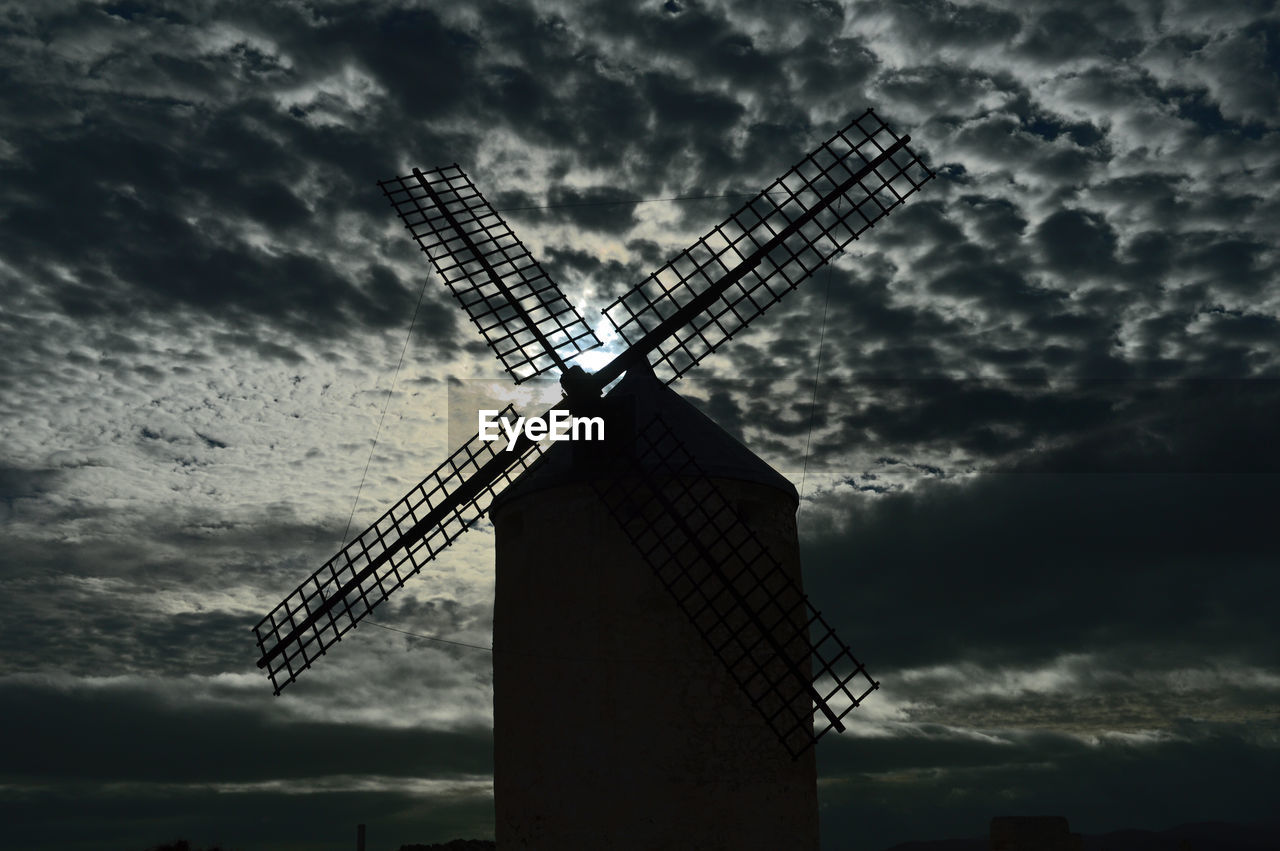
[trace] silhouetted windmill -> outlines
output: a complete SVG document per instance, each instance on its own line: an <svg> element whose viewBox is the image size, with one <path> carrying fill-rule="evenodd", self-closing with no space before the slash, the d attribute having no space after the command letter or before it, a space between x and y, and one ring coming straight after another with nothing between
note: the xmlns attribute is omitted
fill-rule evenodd
<svg viewBox="0 0 1280 851"><path fill-rule="evenodd" d="M775 553L736 493L727 493L722 474L702 467L704 443L678 398L658 382L671 383L716 350L934 176L900 137L868 109L718 226L603 310L628 347L593 375L570 361L600 344L591 329L456 164L379 183L409 230L517 383L550 371L559 371L564 397L557 406L575 416L603 416L606 440L600 445L576 443L568 457L569 479L589 487L631 555L610 553L594 569L605 572L628 557L644 563L700 640L794 760L806 754L811 775L812 745L878 686L801 591L795 553ZM296 589L254 628L262 658L277 695L369 612L484 515L494 497L535 462L543 446L521 435L512 450L475 436ZM567 562L588 550L572 539L543 544ZM505 605L495 613L495 666L501 653L499 618L512 617ZM579 705L569 693L562 708L577 724ZM538 649L513 647L509 667ZM626 373L626 378L602 398L603 390ZM537 465L545 470L558 446ZM495 674L495 702L504 682ZM496 727L510 715L495 712ZM586 673L576 679L593 688Z"/></svg>

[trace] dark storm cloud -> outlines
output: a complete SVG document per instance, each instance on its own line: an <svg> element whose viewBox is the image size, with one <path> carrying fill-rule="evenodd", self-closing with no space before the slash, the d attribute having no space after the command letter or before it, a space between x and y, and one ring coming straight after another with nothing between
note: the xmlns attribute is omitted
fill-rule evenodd
<svg viewBox="0 0 1280 851"><path fill-rule="evenodd" d="M94 71L104 86L81 85L74 67L21 68L25 91L41 91L64 111L36 124L24 113L31 105L9 102L3 118L9 140L21 153L5 163L7 260L43 286L50 300L69 315L83 318L182 308L206 316L255 317L309 336L331 336L348 328L402 326L415 295L386 268L373 262L354 272L341 271L318 250L337 215L383 203L371 182L396 171L387 134L358 133L341 127L310 127L302 115L283 112L268 100L271 85L308 85L308 77L327 70L323 61L286 70L277 64L266 78L255 68L267 58L246 59L244 43L191 60L173 58L200 37L178 25L157 30L151 64L138 67L144 56L121 46L99 59ZM429 298L424 310L443 346L452 335L454 311ZM84 8L85 21L49 22L53 29L104 25L102 12ZM324 173L321 194L298 195L313 168ZM121 99L117 89L146 89L150 84L173 94ZM246 235L253 229L262 229L279 245L269 250L251 244ZM55 255L75 280L50 275L44 262ZM264 86L239 90L231 82L241 72ZM114 34L148 25L137 19L114 24ZM302 24L275 16L281 26Z"/></svg>
<svg viewBox="0 0 1280 851"><path fill-rule="evenodd" d="M491 629L492 607L488 605L476 606L465 606L453 599L414 600L398 596L389 600L384 611L379 611L379 617L394 623L412 623L415 629L430 636L458 634L465 630L477 630L488 633ZM473 655L484 667L487 663L482 657Z"/></svg>
<svg viewBox="0 0 1280 851"><path fill-rule="evenodd" d="M252 630L272 604L331 556L343 526L294 522L283 511L271 522L267 513L253 521L232 522L187 512L149 523L144 534L117 536L97 532L89 542L55 541L13 533L6 536L8 576L15 593L0 600L0 649L10 671L31 672L54 670L78 676L152 675L159 677L209 676L251 670L257 655ZM446 595L422 602L402 594L376 614L415 632L428 635L455 635L472 630L488 631L491 606L464 605ZM63 518L48 517L49 526L122 522L110 510L73 504ZM387 635L364 629L360 641L366 651L385 653L402 648L378 642ZM487 658L468 652L457 669L487 675ZM448 688L452 675L419 671L420 684ZM253 612L243 611L244 583L253 585L249 597L258 601ZM445 653L458 662L457 653L450 646L431 646L431 650ZM411 639L410 648L427 647Z"/></svg>
<svg viewBox="0 0 1280 851"><path fill-rule="evenodd" d="M16 501L35 499L55 488L63 472L55 469L28 469L9 467L0 467L0 500L4 503L7 514L12 518Z"/></svg>
<svg viewBox="0 0 1280 851"><path fill-rule="evenodd" d="M0 643L5 649L9 671L35 672L52 668L83 676L106 673L147 672L168 676L213 675L242 669L252 653L250 629L261 616L212 611L161 612L140 608L133 610L119 604L105 610L102 596L71 586L64 581L19 580L15 584L27 595L58 599L58 606L30 605L20 610L6 605L8 623L0 631Z"/></svg>
<svg viewBox="0 0 1280 851"><path fill-rule="evenodd" d="M854 91L880 68L879 58L863 39L851 37L827 38L817 31L798 48L785 58L787 69L799 75L804 91L826 97L849 97L851 87Z"/></svg>
<svg viewBox="0 0 1280 851"><path fill-rule="evenodd" d="M196 516L164 527L151 523L145 534L117 538L98 532L90 545L22 536L15 531L7 536L11 581L23 592L0 602L5 615L0 626L0 642L9 670L36 671L51 668L83 675L154 672L177 676L188 673L213 674L242 669L251 651L249 629L260 618L219 609L217 600L234 587L245 560L252 559L264 585L284 586L297 577L298 565L293 558L272 558L252 555L279 544L334 537L333 530L282 524L273 531L264 523L223 527ZM112 523L112 512L74 503L63 518L46 521L52 527L86 522ZM188 611L156 609L155 601L167 594Z"/></svg>
<svg viewBox="0 0 1280 851"><path fill-rule="evenodd" d="M941 725L917 724L902 738L842 738L824 755L823 768L832 776L864 775L898 771L907 772L934 770L961 775L973 769L1011 770L1048 762L1061 769L1073 763L1095 763L1095 770L1104 770L1109 763L1114 768L1138 757L1163 763L1178 762L1199 757L1223 764L1253 743L1254 731L1239 725L1202 723L1185 719L1176 727L1176 741L1120 737L1094 742L1052 732L1027 732L1004 736L997 733L989 736L958 737Z"/></svg>
<svg viewBox="0 0 1280 851"><path fill-rule="evenodd" d="M1075 144L1070 136L1044 138L1049 131L1043 121L1031 116L1020 117L1006 114L995 114L967 123L955 137L956 153L967 152L996 161L1018 165L1020 174L1039 177L1069 186L1085 182L1094 166L1106 159L1106 151L1093 146L1086 147Z"/></svg>
<svg viewBox="0 0 1280 851"><path fill-rule="evenodd" d="M1081 57L1105 56L1120 59L1130 56L1140 50L1141 42L1136 39L1122 40L1115 37L1115 33L1132 33L1133 14L1122 7L1116 6L1111 8L1103 21L1094 21L1087 11L1072 9L1050 9L1034 17L1018 46L1022 53L1040 62L1058 63Z"/></svg>
<svg viewBox="0 0 1280 851"><path fill-rule="evenodd" d="M588 20L600 31L650 46L664 58L691 68L691 76L715 82L728 82L750 90L759 91L775 82L780 54L756 43L739 22L732 19L725 9L698 2L679 3L677 9L666 7L664 15L651 6L616 4L600 4L588 14ZM786 10L764 9L760 11L788 18L797 25L807 27L813 22L839 20L840 11L814 4L792 6Z"/></svg>
<svg viewBox="0 0 1280 851"><path fill-rule="evenodd" d="M1020 273L1001 264L989 263L982 259L986 252L975 247L972 252L958 251L952 254L957 263L930 283L931 292L965 300L1006 316L1019 314L1028 315L1040 314L1058 307L1065 293L1048 291L1033 287Z"/></svg>
<svg viewBox="0 0 1280 851"><path fill-rule="evenodd" d="M912 491L850 501L843 536L813 536L806 550L810 592L864 653L888 667L920 665L947 655L953 662L985 660L995 664L1037 664L1063 653L1134 654L1157 668L1221 658L1265 667L1277 664L1265 600L1276 592L1276 545L1266 518L1276 490L1276 472L1097 473L993 475L971 484L942 481Z"/></svg>
<svg viewBox="0 0 1280 851"><path fill-rule="evenodd" d="M484 682L488 660L436 648L437 669L412 671L403 650L426 642L368 628L342 648L366 682L399 684L400 691L349 689L340 665L298 703L333 721L275 722L226 680L254 670L248 601L273 600L327 559L341 530L316 493L337 485L303 474L365 444L304 416L264 435L282 399L269 387L267 413L244 404L252 381L371 362L370 337L405 326L426 280L415 343L435 357L491 357L404 235L375 180L458 161L492 201L507 217L558 281L608 302L744 202L735 197L650 207L648 198L755 192L867 105L910 134L940 178L691 376L709 412L753 447L825 477L802 513L810 594L883 683L886 722L869 703L872 736L824 740L824 835L873 847L915 836L980 835L994 811L1088 812L1099 828L1183 820L1190 775L1208 818L1250 818L1271 803L1243 779L1273 773L1274 729L1260 722L1273 698L1275 545L1267 529L1279 471L1274 445L1276 350L1277 27L1269 3L1215 9L1102 2L1071 6L952 3L678 3L424 7L216 3L203 9L146 4L10 10L0 58L0 289L5 301L5 416L15 418L0 477L8 587L0 639L11 674L0 696L13 711L9 819L57 830L74 807L86 846L111 835L141 847L204 825L252 823L289 842L321 810L341 820L431 824L426 842L487 831L492 802L455 797L234 791L234 813L197 784L486 775L492 765L483 731L386 730L388 714L439 706L448 718L484 718L476 699L442 695L459 680ZM485 604L409 596L380 611L391 624L434 635L489 628ZM163 394L176 375L234 422L203 422ZM245 494L225 476L274 463L271 493ZM1169 689L1182 671L1216 670L1215 691ZM165 832L121 834L111 809ZM317 442L305 460L284 450L298 440ZM1025 685L1018 671L1067 685ZM420 446L392 450L422 464ZM296 502L298 516L263 506ZM242 453L265 440L272 456Z"/></svg>
<svg viewBox="0 0 1280 851"><path fill-rule="evenodd" d="M241 782L356 774L422 777L422 754L432 754L433 775L442 778L487 774L491 763L491 740L487 728L438 733L420 729L376 729L359 725L298 722L285 725L271 722L260 710L237 706L235 700L212 701L206 706L184 705L165 693L163 683L129 682L68 689L38 679L3 683L0 692L12 723L5 726L5 781L37 782L48 779L186 782Z"/></svg>
<svg viewBox="0 0 1280 851"><path fill-rule="evenodd" d="M338 7L324 22L314 39L296 31L298 45L316 63L333 63L335 54L358 57L389 90L403 114L425 119L440 117L461 108L480 78L476 59L482 46L473 36L443 23L435 12L429 9L397 9L389 6L370 14L367 9Z"/></svg>
<svg viewBox="0 0 1280 851"><path fill-rule="evenodd" d="M878 81L879 90L889 103L908 103L917 108L932 108L944 114L957 115L966 113L994 92L1019 90L1018 80L1007 74L992 74L940 64L883 71Z"/></svg>
<svg viewBox="0 0 1280 851"><path fill-rule="evenodd" d="M75 60L63 59L37 73L16 64L26 92L43 92L47 100L10 101L5 125L19 156L6 164L8 260L39 283L57 308L77 318L183 307L208 315L259 317L310 338L399 324L412 307L412 288L373 261L360 270L339 269L318 249L338 214L357 211L384 219L389 213L369 182L396 173L397 149L408 148L424 162L471 161L479 138L506 126L528 142L555 145L586 166L624 166L640 187L659 189L648 163L671 162L680 187L719 186L744 171L779 167L784 160L758 162L776 147L778 120L750 123L741 151L725 150L724 141L745 115L737 98L665 70L631 74L583 45L562 18L511 5L482 32L462 31L428 10L330 11L318 25L280 7L239 7L230 18L252 35L218 50L189 51L203 41L197 23L179 17L163 24L149 15L114 16L92 8L43 22L51 34L108 31L121 42L104 48L93 67L101 86L84 86ZM673 52L696 41L705 74L777 89L777 72L764 70L749 40L721 15L687 9L677 18L627 12L618 27L640 24L663 36ZM282 111L281 94L315 85L353 60L387 91L389 99L359 109L318 95ZM633 222L625 208L569 208L556 213L574 224L621 232ZM547 200L554 205L638 197L631 191L605 186L582 191L558 186ZM432 294L425 306L440 348L455 345L454 310ZM443 117L474 122L475 136L418 122ZM128 49L130 33L154 27L149 54ZM811 128L802 120L784 131L796 154ZM53 101L61 110L34 124L23 114ZM255 228L282 244L267 251L248 240ZM358 125L312 120L328 112L358 117ZM50 274L44 259L56 254L72 276ZM485 50L512 53L519 64L493 64ZM277 45L278 54L254 42L254 32ZM92 227L67 210L92 211ZM556 78L554 90L536 81Z"/></svg>
<svg viewBox="0 0 1280 851"><path fill-rule="evenodd" d="M993 731L993 739L977 737L984 745L1020 744L1027 750L1021 756L1032 759L1037 750L1050 759L1060 755L1066 742L1077 750L1094 744L1090 737L1097 730L1109 730L1117 740L1149 745L1170 738L1200 738L1224 730L1249 745L1266 746L1275 741L1278 730L1271 708L1277 697L1276 681L1262 669L1245 667L1233 659L1232 666L1196 664L1195 659L1156 655L1153 665L1146 648L1118 648L1110 654L1066 654L1028 677L1025 670L962 664L887 687L883 697L909 703L897 728L908 749L917 745L920 755L940 765L951 764L948 744L971 744L967 730ZM926 755L930 742L938 744L938 753ZM1044 676L1042 683L1035 682L1036 674Z"/></svg>
<svg viewBox="0 0 1280 851"><path fill-rule="evenodd" d="M894 454L907 459L953 457L941 467L950 475L981 469L1057 472L1274 473L1280 468L1270 437L1270 423L1279 414L1275 381L1194 379L1164 383L1147 380L1056 380L1050 383L1042 375L1022 381L953 381L942 379L871 379L849 382L827 379L814 385L780 377L696 382L704 397L715 396L720 419L754 424L753 439L769 440L760 434L792 438L771 448L798 453L806 445L794 439L809 433L810 402L815 402L813 426L819 439L809 446L811 461L838 460L849 465L850 452L862 454L863 463ZM1273 323L1260 317L1228 317L1223 318L1246 343L1272 332ZM977 352L1008 368L1021 361L1013 351ZM794 400L791 406L779 406L779 400Z"/></svg>
<svg viewBox="0 0 1280 851"><path fill-rule="evenodd" d="M1140 231L1123 242L1117 228L1102 210L1068 206L1048 214L1028 232L1028 217L1013 199L960 193L957 207L924 200L907 207L845 274L837 274L821 307L816 290L772 320L782 339L762 349L750 346L750 332L731 349L761 382L812 371L815 351L810 336L819 312L832 330L823 352L824 374L844 371L876 377L929 376L944 368L940 349L963 352L962 362L989 365L1012 378L1043 380L1065 375L1089 378L1204 376L1245 376L1273 369L1273 352L1264 339L1273 322L1268 313L1223 308L1217 299L1232 295L1257 295L1275 279L1272 254L1260 236L1244 239L1219 230L1185 233L1177 240L1162 231ZM1153 174L1124 184L1103 184L1099 199L1146 206L1153 201L1166 208L1165 215L1180 215L1170 204L1203 207L1205 194L1180 190L1182 179ZM767 424L766 432L796 434L794 416L746 397L741 402L753 407L747 418ZM924 276L931 294L962 304L961 314L902 296L902 272L917 280ZM847 406L849 396L836 385L819 395L818 427L831 421L825 405ZM1163 271L1199 277L1199 283L1173 292L1158 286ZM859 434L846 432L815 446L818 457L852 446ZM910 250L916 257L907 270L882 262L879 249ZM862 422L875 423L877 435L893 432L893 418L878 410ZM1065 434L1083 423L1069 417L1058 422ZM1121 326L1128 311L1149 317ZM1253 207L1241 198L1238 215L1252 215ZM982 448L959 437L958 443L975 452ZM813 286L827 290L825 270ZM933 420L942 432L954 420ZM977 334L974 310L986 326ZM1028 141L1028 151L1047 142ZM1009 149L997 147L1000 156L1013 155ZM981 453L1003 451L993 444ZM1192 204L1171 200L1180 194Z"/></svg>
<svg viewBox="0 0 1280 851"><path fill-rule="evenodd" d="M586 21L613 37L650 36L666 55L692 65L636 71L584 40L582 26L565 17L511 5L481 30L445 21L434 11L336 10L317 23L282 9L240 9L237 20L284 46L277 56L247 40L191 58L178 55L192 43L179 17L160 28L150 66L135 51L111 50L96 68L101 79L169 87L176 94L118 103L99 91L63 87L62 112L30 98L12 101L12 114L65 122L75 108L95 121L40 138L18 132L24 166L12 170L20 201L7 224L20 238L11 257L26 266L58 250L80 280L58 280L36 268L56 306L76 317L172 307L233 318L246 315L306 333L327 334L348 324L386 327L402 321L414 294L388 267L372 262L359 272L341 271L299 248L272 253L250 246L231 222L251 222L275 234L317 238L324 229L311 221L343 209L387 216L361 175L393 173L398 150L469 160L481 137L503 126L528 142L557 146L569 161L652 175L634 185L654 187L662 163L680 184L714 186L778 171L809 143L813 128L795 109L749 115L742 103L748 93L776 106L787 92L782 69L853 92L878 70L876 44L853 38L813 40L843 16L821 3L791 11L805 36L787 49L756 38L721 10L683 3L678 10L594 9ZM1176 371L1155 343L1173 341L1197 353L1204 368L1249 372L1274 320L1269 314L1215 304L1214 292L1256 295L1274 276L1274 261L1257 235L1208 230L1174 239L1159 229L1124 237L1103 208L1077 202L1044 215L1022 206L1023 197L972 192L958 179L903 212L871 245L921 251L909 270L871 258L832 291L835 327L828 363L876 375L926 374L956 360L998 367L1017 377L1058 372L1125 374L1111 346L1115 310L1150 292L1161 270L1191 270L1209 289L1183 312L1145 317L1136 326L1154 370ZM1069 118L1038 102L1012 72L969 69L940 63L883 71L878 84L887 96L978 113L955 119L951 148L1025 166L1043 177L1074 184L1109 156L1106 123ZM1019 39L1023 50L1118 56L1115 46L1134 33L1133 16L1119 7L1017 15L989 7L927 2L878 10L900 35L934 46L960 49ZM1260 212L1256 197L1228 194L1207 198L1180 176L1149 171L1096 184L1088 204L1121 204L1158 222L1190 214L1236 217ZM364 110L362 132L308 120L343 105L328 95L282 110L264 94L242 96L234 83L302 86L338 69L352 59L390 93L390 101ZM1159 100L1170 92L1147 75L1084 69L1073 81L1107 116L1143 98ZM855 431L873 419L898 442L923 435L920 417L930 420L939 443L958 421L931 400L912 418L875 406L843 420ZM731 347L734 358L762 377L794 377L787 365L806 355L794 339L753 345L749 337ZM895 280L905 273L925 276L930 291L1005 321L974 334L973 321L894 294ZM634 281L636 266L606 269L582 252L552 246L548 255L617 287ZM454 307L432 295L419 324L422 337L456 346ZM1044 433L1030 427L1020 438L981 431L952 436L957 446L999 454ZM551 215L621 233L633 220L628 212L568 206ZM298 358L287 346L246 333L224 338L270 357ZM69 197L106 223L86 233L51 200ZM775 435L796 436L801 417L754 411ZM605 196L603 185L584 191L554 186L547 200L571 204ZM301 176L310 162L323 166L326 195L303 197ZM104 16L85 9L83 19L50 20L49 31L86 32ZM1105 280L1112 293L1072 298L1082 276ZM813 320L797 312L777 319L773 328L807 333ZM405 262L421 263L406 240L380 247ZM406 123L408 118L454 118L450 131ZM991 92L1014 96L1002 109L980 105ZM77 171L82 148L94 150L94 172ZM156 22L146 15L121 15L132 27ZM196 96L225 108L192 112ZM1246 41L1264 43L1269 29L1253 27ZM668 253L657 248L643 258L652 266ZM818 425L843 419L820 409ZM1044 33L1058 30L1063 38L1042 46ZM722 395L717 406L732 420L731 403Z"/></svg>
<svg viewBox="0 0 1280 851"><path fill-rule="evenodd" d="M1051 270L1066 275L1093 272L1106 272L1113 267L1117 241L1115 233L1101 215L1078 210L1064 209L1054 213L1041 222L1036 232L1036 237L1045 255L1045 263Z"/></svg>
<svg viewBox="0 0 1280 851"><path fill-rule="evenodd" d="M1187 244L1184 259L1192 271L1204 276L1215 288L1230 294L1249 296L1262 296L1262 288L1276 280L1276 262L1272 246L1256 239L1232 237L1216 233L1193 233L1187 235ZM1270 262L1264 259L1271 254Z"/></svg>
<svg viewBox="0 0 1280 851"><path fill-rule="evenodd" d="M523 61L496 69L498 92L512 92L484 120L505 123L529 142L553 144L562 151L561 164L613 168L638 192L651 194L711 192L731 182L742 191L752 191L806 150L814 131L808 114L797 108L789 90L788 73L801 73L814 90L824 86L845 97L856 75L869 75L875 59L857 39L828 40L831 27L842 15L836 7L819 4L759 10L793 30L802 29L814 35L802 48L784 50L759 42L722 9L687 2L677 11L608 4L560 15L555 12L537 14L518 6L504 6L482 38ZM648 44L645 60L639 62L623 57L638 44ZM626 47L620 54L600 47L609 39ZM535 78L557 80L552 88L534 83ZM760 102L753 111L743 105L749 97ZM539 32L539 39L527 39L528 32ZM596 42L582 38L593 30Z"/></svg>
<svg viewBox="0 0 1280 851"><path fill-rule="evenodd" d="M1068 814L1073 832L1100 833L1119 825L1159 829L1186 822L1217 820L1252 822L1268 808L1269 778L1278 768L1275 748L1259 748L1237 728L1188 723L1176 739L1156 743L1105 741L1089 746L1061 737L1044 736L1025 740L949 747L932 743L942 762L931 764L923 753L917 768L877 772L881 743L852 738L820 752L820 771L838 778L823 789L830 811L823 830L843 837L857 837L869 847L883 847L911 838L985 836L992 814ZM865 752L872 767L864 773L859 760Z"/></svg>
<svg viewBox="0 0 1280 851"><path fill-rule="evenodd" d="M553 212L556 218L583 229L617 233L625 233L635 225L635 203L640 198L633 193L620 193L617 189L607 186L590 187L580 190L569 187L554 187L548 197L548 204L556 208Z"/></svg>
<svg viewBox="0 0 1280 851"><path fill-rule="evenodd" d="M224 696L198 707L178 698L163 681L107 682L86 688L34 678L0 684L0 696L10 720L4 735L3 783L21 785L23 793L7 796L2 806L14 837L25 847L79 838L90 848L109 840L125 847L145 847L182 837L204 842L268 842L273 847L344 848L356 822L373 824L372 835L406 842L438 836L483 835L490 830L492 797L465 789L465 783L492 770L492 738L487 727L438 733L420 729L377 729L351 724L305 722L281 724ZM414 794L413 785L424 778L439 783L439 791ZM366 778L379 781L377 791L360 788Z"/></svg>
<svg viewBox="0 0 1280 851"><path fill-rule="evenodd" d="M258 844L282 851L346 851L352 847L357 824L366 824L368 842L395 847L408 843L445 841L456 838L492 835L492 796L464 789L425 796L404 792L399 789L319 791L308 794L252 789L245 790L159 784L68 783L34 789L0 804L0 815L11 825L10 839L24 848L46 847L54 836L59 848L95 849L110 841L115 847L149 849L185 838L195 847L252 847Z"/></svg>
<svg viewBox="0 0 1280 851"><path fill-rule="evenodd" d="M516 4L491 4L485 28L463 33L426 11L335 19L326 31L336 51L354 53L398 99L406 114L418 119L445 114L474 120L479 138L506 127L528 143L551 145L561 150L562 165L619 168L640 188L657 189L649 164L687 156L700 173L720 162L724 136L744 113L738 99L680 74L657 70L639 71L583 39L579 27L582 16L608 33L631 41L649 34L671 57L697 62L703 79L776 90L780 80L774 57L756 52L750 40L721 14L688 8L676 17L619 6L575 11L573 18ZM414 44L412 50L387 50L388 38ZM432 57L425 87L419 57L424 51ZM467 146L454 144L455 160L470 159Z"/></svg>
<svg viewBox="0 0 1280 851"><path fill-rule="evenodd" d="M997 42L1010 41L1020 30L1022 25L1017 15L985 4L960 5L942 0L912 0L904 3L871 4L869 9L891 18L896 26L907 38L934 48L953 46L958 47L978 47Z"/></svg>
<svg viewBox="0 0 1280 851"><path fill-rule="evenodd" d="M615 261L603 261L591 252L569 249L551 248L543 259L543 265L550 269L558 269L558 274L552 276L562 281L571 275L586 277L605 277L613 281L633 281L645 276L639 264L622 264Z"/></svg>

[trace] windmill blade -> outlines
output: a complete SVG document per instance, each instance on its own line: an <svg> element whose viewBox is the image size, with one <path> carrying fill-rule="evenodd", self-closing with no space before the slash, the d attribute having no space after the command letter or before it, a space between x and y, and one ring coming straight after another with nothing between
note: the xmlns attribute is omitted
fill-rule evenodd
<svg viewBox="0 0 1280 851"><path fill-rule="evenodd" d="M254 629L261 655L257 666L266 669L277 695L364 617L484 515L493 496L525 470L541 452L540 445L522 437L511 452L497 442L482 441L477 434L275 607ZM514 419L515 411L509 404L499 416Z"/></svg>
<svg viewBox="0 0 1280 851"><path fill-rule="evenodd" d="M589 326L460 168L455 164L426 172L414 169L412 174L378 183L435 269L517 383L554 369L565 372L570 359L601 344Z"/></svg>
<svg viewBox="0 0 1280 851"><path fill-rule="evenodd" d="M791 755L796 758L830 730L844 731L842 720L878 685L803 593L661 418L656 416L636 433L636 457L615 475L592 481L598 497Z"/></svg>
<svg viewBox="0 0 1280 851"><path fill-rule="evenodd" d="M604 312L631 350L618 358L619 364L604 377L610 380L630 366L632 361L656 350L655 371L670 383L708 356L935 176L907 145L911 137L896 135L870 108L710 232L606 308Z"/></svg>

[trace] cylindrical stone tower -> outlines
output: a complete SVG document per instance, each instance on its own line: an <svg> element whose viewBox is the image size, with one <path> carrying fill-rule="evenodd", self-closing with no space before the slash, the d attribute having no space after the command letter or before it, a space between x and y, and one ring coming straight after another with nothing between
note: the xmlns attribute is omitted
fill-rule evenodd
<svg viewBox="0 0 1280 851"><path fill-rule="evenodd" d="M494 619L495 782L497 849L653 851L657 849L813 851L819 846L814 750L794 761L592 491L589 455L561 442L490 507L496 533L496 595ZM629 372L608 396L634 407L637 423L658 412L796 583L800 585L795 487L646 370Z"/></svg>

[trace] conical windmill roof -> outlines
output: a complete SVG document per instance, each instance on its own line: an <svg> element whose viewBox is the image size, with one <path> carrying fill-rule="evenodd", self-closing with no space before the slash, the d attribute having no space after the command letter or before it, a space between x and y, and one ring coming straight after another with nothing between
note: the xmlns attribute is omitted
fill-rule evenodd
<svg viewBox="0 0 1280 851"><path fill-rule="evenodd" d="M768 486L786 494L798 505L798 494L794 485L698 409L656 378L647 363L640 367L630 369L606 396L611 400L625 400L634 407L636 424L643 425L658 413L709 477L751 482ZM574 452L572 443L566 441L553 444L536 463L493 501L494 508L536 492L572 483L590 480L601 472L582 460L583 454Z"/></svg>

